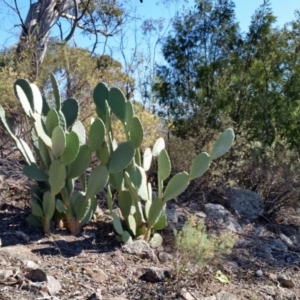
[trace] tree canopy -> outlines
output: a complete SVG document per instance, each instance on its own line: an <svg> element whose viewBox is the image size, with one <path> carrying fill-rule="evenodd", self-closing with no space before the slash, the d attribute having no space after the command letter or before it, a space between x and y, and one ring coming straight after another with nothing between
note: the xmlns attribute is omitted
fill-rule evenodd
<svg viewBox="0 0 300 300"><path fill-rule="evenodd" d="M199 127L210 128L220 128L225 122L233 124L237 135L242 134L250 140L257 140L267 145L271 145L276 139L282 139L293 147L300 147L299 124L297 116L299 109L299 71L300 53L298 45L299 35L299 13L296 14L297 19L280 29L274 27L276 19L271 9L269 1L265 1L254 13L247 33L242 33L236 20L234 2L230 0L197 0L193 9L178 16L173 24L173 28L163 43L162 48L166 63L159 66L157 70L157 79L154 88L161 107L161 115L172 121L174 133L183 137L197 134Z"/></svg>

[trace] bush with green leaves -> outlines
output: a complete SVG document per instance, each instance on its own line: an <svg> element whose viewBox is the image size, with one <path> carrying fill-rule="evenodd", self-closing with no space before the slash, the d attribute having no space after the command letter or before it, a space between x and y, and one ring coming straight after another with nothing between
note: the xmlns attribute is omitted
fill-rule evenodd
<svg viewBox="0 0 300 300"><path fill-rule="evenodd" d="M208 235L204 221L197 222L195 216L190 216L180 232L175 231L175 244L178 257L174 262L175 264L176 275L179 277L183 275L187 272L188 265L191 264L200 266L204 265L213 259L216 259L222 255L230 253L237 239L233 234L225 233L218 235L220 236Z"/></svg>

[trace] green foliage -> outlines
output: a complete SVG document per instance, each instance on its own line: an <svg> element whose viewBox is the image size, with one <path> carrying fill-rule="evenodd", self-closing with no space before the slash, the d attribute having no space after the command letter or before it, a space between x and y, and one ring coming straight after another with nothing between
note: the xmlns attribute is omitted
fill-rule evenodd
<svg viewBox="0 0 300 300"><path fill-rule="evenodd" d="M230 253L237 239L234 235L225 233L218 236L207 235L205 223L201 221L197 223L196 218L191 215L183 227L179 232L175 231L175 240L177 253L178 257L174 263L178 278L187 272L188 264L202 266L210 261L219 257L222 255Z"/></svg>
<svg viewBox="0 0 300 300"><path fill-rule="evenodd" d="M274 26L276 19L270 7L270 1L265 1L254 13L248 31L244 34L239 29L234 10L234 1L203 0L197 2L193 9L184 12L175 19L173 26L163 45L163 54L167 63L157 67L157 80L155 84L155 90L158 101L162 106L161 115L167 118L170 123L170 131L175 135L184 139L192 138L197 141L203 138L200 133L202 127L207 131L224 129L225 123L234 124L237 137L243 135L249 141L259 141L264 145L271 146L276 139L284 139L289 147L296 149L300 146L299 123L299 85L300 71L299 64L300 52L296 45L299 34L299 25L300 14L296 12L296 19L280 29Z"/></svg>

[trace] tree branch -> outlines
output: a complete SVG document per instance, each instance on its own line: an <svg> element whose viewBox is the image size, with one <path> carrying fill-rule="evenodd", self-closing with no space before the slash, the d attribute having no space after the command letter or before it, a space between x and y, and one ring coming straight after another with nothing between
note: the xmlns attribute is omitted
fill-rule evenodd
<svg viewBox="0 0 300 300"><path fill-rule="evenodd" d="M109 37L114 35L112 34L99 29L91 29L87 27L82 24L78 23L76 23L76 27L83 29L83 30L93 34L95 34L99 33L103 35L104 36ZM70 14L66 13L62 13L60 16L67 19L71 20L75 20L76 22L76 17Z"/></svg>
<svg viewBox="0 0 300 300"><path fill-rule="evenodd" d="M74 20L72 27L69 34L68 35L65 39L65 42L68 42L72 37L73 36L78 23L78 4L76 0L73 0L75 13Z"/></svg>

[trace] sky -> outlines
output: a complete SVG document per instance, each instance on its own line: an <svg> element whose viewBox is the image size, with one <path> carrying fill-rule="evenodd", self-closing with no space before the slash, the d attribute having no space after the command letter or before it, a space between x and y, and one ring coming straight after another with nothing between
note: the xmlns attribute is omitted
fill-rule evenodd
<svg viewBox="0 0 300 300"><path fill-rule="evenodd" d="M0 48L16 43L20 29L14 26L16 21L18 18L12 11L8 12L7 7L1 0L0 3ZM160 1L152 0L143 0L143 3L139 3L139 0L130 0L136 7L137 13L143 17L148 18L156 18L160 17L165 18L171 18L174 14L174 10L181 8L182 4L180 4L176 7L168 8L155 4ZM300 0L270 0L275 15L278 19L276 25L281 26L287 22L291 21L294 17L294 12L296 9L300 9ZM236 10L236 18L239 23L242 31L246 31L250 23L251 16L259 5L263 3L263 0L235 0ZM90 43L92 44L92 40L83 38L77 31L76 38L76 43L80 46L84 47ZM17 1L20 6L20 10L23 17L25 18L28 7L29 0L26 1L22 0ZM193 5L194 1L192 0L188 0L188 2L185 6ZM8 3L13 3L12 0L7 0Z"/></svg>

